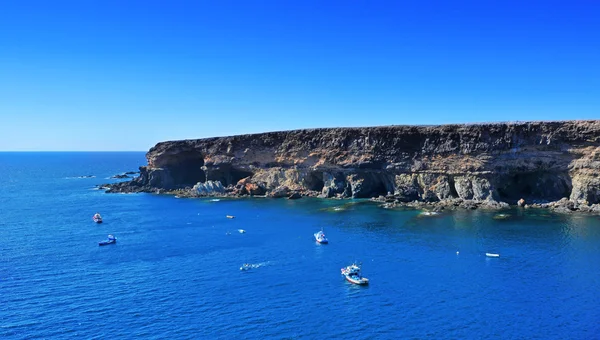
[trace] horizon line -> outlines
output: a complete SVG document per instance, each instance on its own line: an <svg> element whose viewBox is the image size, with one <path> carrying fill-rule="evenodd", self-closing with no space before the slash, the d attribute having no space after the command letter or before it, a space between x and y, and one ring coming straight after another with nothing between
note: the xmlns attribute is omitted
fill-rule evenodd
<svg viewBox="0 0 600 340"><path fill-rule="evenodd" d="M148 150L0 150L0 153L32 153L36 152L41 153L64 152L73 152L71 153L80 152L99 152L97 153L104 152L148 152Z"/></svg>

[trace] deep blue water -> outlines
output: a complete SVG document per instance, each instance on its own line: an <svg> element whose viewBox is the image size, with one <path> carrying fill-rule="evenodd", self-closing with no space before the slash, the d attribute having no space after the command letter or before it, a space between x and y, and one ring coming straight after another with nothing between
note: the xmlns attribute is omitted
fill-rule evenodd
<svg viewBox="0 0 600 340"><path fill-rule="evenodd" d="M132 170L145 163L144 153L0 153L0 338L251 338L346 338L565 339L600 339L600 218L593 216L562 216L540 211L511 211L509 220L495 220L493 212L461 211L426 217L413 210L389 211L365 201L245 199L235 200L185 199L147 194L107 194L92 188L114 174ZM340 268L356 260L363 262L363 273L372 283L366 287L352 286L340 277ZM312 234L323 227L331 243L327 246L315 244ZM116 245L100 247L96 244L111 232L119 239ZM96 211L102 214L106 222L97 226L90 218ZM258 265L250 271L238 270L246 262ZM486 258L485 252L501 253L501 258ZM97 177L80 179L83 174Z"/></svg>

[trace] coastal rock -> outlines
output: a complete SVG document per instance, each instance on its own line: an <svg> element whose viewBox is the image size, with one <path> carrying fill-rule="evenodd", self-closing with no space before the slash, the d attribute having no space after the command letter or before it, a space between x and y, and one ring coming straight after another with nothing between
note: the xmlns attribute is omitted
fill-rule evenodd
<svg viewBox="0 0 600 340"><path fill-rule="evenodd" d="M279 198L288 197L290 194L290 189L286 186L280 186L269 192L268 196L274 198Z"/></svg>
<svg viewBox="0 0 600 340"><path fill-rule="evenodd" d="M511 207L508 203L504 202L499 202L494 200L490 198L480 203L482 204L478 207L482 208L480 209L495 210L507 209Z"/></svg>
<svg viewBox="0 0 600 340"><path fill-rule="evenodd" d="M118 174L113 176L110 178L115 179L120 179L129 178L131 177L125 174Z"/></svg>
<svg viewBox="0 0 600 340"><path fill-rule="evenodd" d="M573 176L572 181L572 189L570 195L570 200L575 201L600 202L600 172L595 172L591 173L586 171L585 173L581 173Z"/></svg>
<svg viewBox="0 0 600 340"><path fill-rule="evenodd" d="M398 200L402 202L410 202L419 199L421 196L422 190L420 186L417 181L418 174L399 174L395 176L395 186L394 195L397 196Z"/></svg>
<svg viewBox="0 0 600 340"><path fill-rule="evenodd" d="M202 183L198 182L197 184L192 187L192 192L199 196L211 196L217 194L224 194L226 191L221 182L219 181L209 181Z"/></svg>
<svg viewBox="0 0 600 340"><path fill-rule="evenodd" d="M345 192L347 185L346 180L342 173L338 173L336 174L328 172L323 172L322 177L323 175L323 183L322 196L326 198L330 198L336 196L337 194L341 194Z"/></svg>
<svg viewBox="0 0 600 340"><path fill-rule="evenodd" d="M331 198L364 198L393 195L394 204L411 204L416 201L447 208L500 207L505 203L515 204L522 198L532 207L541 206L572 211L587 211L600 200L600 120L585 121L536 122L427 126L401 126L299 130L159 143L146 154L148 165L140 168L140 175L129 182L110 184L108 192L154 192L158 189L168 192L191 187L198 183L219 181L231 195L267 195L273 197L288 197L292 191L314 194ZM551 207L548 202L557 201L564 197L573 203L573 208L563 202Z"/></svg>
<svg viewBox="0 0 600 340"><path fill-rule="evenodd" d="M300 199L302 197L300 193L298 192L294 192L290 194L288 198L289 199L293 200L294 199Z"/></svg>
<svg viewBox="0 0 600 340"><path fill-rule="evenodd" d="M267 190L265 182L253 182L252 177L250 176L242 179L238 181L236 186L240 193L238 194L255 196L256 195L265 195Z"/></svg>

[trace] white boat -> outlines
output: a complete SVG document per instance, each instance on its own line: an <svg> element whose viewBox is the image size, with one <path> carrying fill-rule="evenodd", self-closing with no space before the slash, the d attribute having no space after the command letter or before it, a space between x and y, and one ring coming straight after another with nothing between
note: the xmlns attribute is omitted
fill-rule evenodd
<svg viewBox="0 0 600 340"><path fill-rule="evenodd" d="M323 244L327 244L328 242L328 240L325 235L322 228L322 230L314 234L314 236L317 242Z"/></svg>
<svg viewBox="0 0 600 340"><path fill-rule="evenodd" d="M492 257L495 258L500 257L500 254L492 253L486 253L487 258L488 257Z"/></svg>
<svg viewBox="0 0 600 340"><path fill-rule="evenodd" d="M238 232L241 233L245 233L247 232L243 229L238 229Z"/></svg>
<svg viewBox="0 0 600 340"><path fill-rule="evenodd" d="M369 282L369 280L361 275L361 267L355 263L351 265L343 268L341 270L342 275L346 278L346 280L354 284L361 285L367 285Z"/></svg>
<svg viewBox="0 0 600 340"><path fill-rule="evenodd" d="M246 263L244 264L240 267L241 272L242 271L248 270L254 267L250 264Z"/></svg>
<svg viewBox="0 0 600 340"><path fill-rule="evenodd" d="M98 213L97 213L93 215L93 221L97 223L101 223L103 222L102 219L101 215Z"/></svg>

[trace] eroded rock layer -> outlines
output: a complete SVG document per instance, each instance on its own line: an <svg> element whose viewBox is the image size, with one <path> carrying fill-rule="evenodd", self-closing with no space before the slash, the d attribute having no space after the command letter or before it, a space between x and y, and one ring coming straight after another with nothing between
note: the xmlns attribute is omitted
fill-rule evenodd
<svg viewBox="0 0 600 340"><path fill-rule="evenodd" d="M198 183L220 183L228 194L285 196L292 193L317 194L326 197L350 197L361 198L383 196L391 197L398 202L420 201L429 202L449 200L494 201L515 204L520 198L528 202L557 201L565 197L577 204L591 205L600 202L600 120L590 121L534 122L459 125L312 129L191 140L160 142L147 153L148 165L140 168L140 176L132 181L113 185L109 191L149 191L191 188Z"/></svg>

